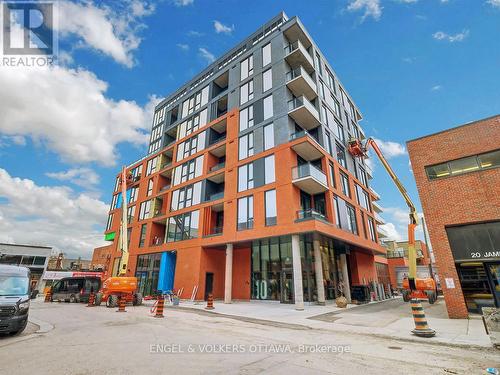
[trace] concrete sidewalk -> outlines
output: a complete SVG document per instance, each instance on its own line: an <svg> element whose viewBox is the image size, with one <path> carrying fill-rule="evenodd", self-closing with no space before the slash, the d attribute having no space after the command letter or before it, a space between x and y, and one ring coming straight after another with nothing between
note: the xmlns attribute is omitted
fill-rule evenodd
<svg viewBox="0 0 500 375"><path fill-rule="evenodd" d="M242 320L259 320L263 322L274 322L283 325L302 326L306 329L314 329L361 334L415 342L423 342L453 346L491 348L491 342L486 333L481 319L447 319L444 302L441 298L434 306L423 302L430 327L436 330L437 334L432 338L421 338L410 333L414 326L409 304L405 303L399 298L362 305L349 305L347 309L341 309L332 304L324 306L313 305L305 306L304 311L296 311L292 305L271 301L234 302L228 305L218 301L214 303L215 309L209 312ZM178 308L190 310L194 312L208 312L205 308L205 303L196 303L183 301ZM177 308L172 306L166 308Z"/></svg>

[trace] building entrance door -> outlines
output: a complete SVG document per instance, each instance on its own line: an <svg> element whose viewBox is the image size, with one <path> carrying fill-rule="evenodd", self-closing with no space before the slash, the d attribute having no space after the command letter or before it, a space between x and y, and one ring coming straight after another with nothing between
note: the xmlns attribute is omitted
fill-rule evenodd
<svg viewBox="0 0 500 375"><path fill-rule="evenodd" d="M212 273L208 273L207 271L206 276L205 283L205 287L204 300L206 300L208 299L208 295L212 293L213 291L213 284L214 274Z"/></svg>
<svg viewBox="0 0 500 375"><path fill-rule="evenodd" d="M280 302L283 303L294 303L294 291L293 287L294 283L293 276L293 271L291 270L283 270L281 273L281 290L280 297L281 295Z"/></svg>
<svg viewBox="0 0 500 375"><path fill-rule="evenodd" d="M491 263L485 265L487 270L488 275L490 280L492 292L493 295L495 300L496 307L500 307L500 263Z"/></svg>

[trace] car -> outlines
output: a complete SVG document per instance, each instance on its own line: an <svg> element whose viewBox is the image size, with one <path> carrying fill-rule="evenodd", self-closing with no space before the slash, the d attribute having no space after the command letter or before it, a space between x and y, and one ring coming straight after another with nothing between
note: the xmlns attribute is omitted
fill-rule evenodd
<svg viewBox="0 0 500 375"><path fill-rule="evenodd" d="M101 286L101 280L99 277L91 276L86 276L82 277L71 277L63 278L55 282L52 288L52 294L51 301L61 301L74 303L81 302L88 302L89 297L91 292L97 293Z"/></svg>
<svg viewBox="0 0 500 375"><path fill-rule="evenodd" d="M30 300L34 295L30 295L30 270L26 267L6 265L0 264L0 333L5 334L5 333L13 335L21 333L27 327L29 311L30 304Z"/></svg>

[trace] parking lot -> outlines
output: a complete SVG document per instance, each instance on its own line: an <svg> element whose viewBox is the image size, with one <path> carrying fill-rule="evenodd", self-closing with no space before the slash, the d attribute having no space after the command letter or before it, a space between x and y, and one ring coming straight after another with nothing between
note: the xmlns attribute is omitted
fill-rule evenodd
<svg viewBox="0 0 500 375"><path fill-rule="evenodd" d="M248 322L210 314L166 308L163 320L152 317L148 306L127 307L127 313L119 313L113 308L99 307L87 308L84 304L44 303L39 299L32 303L31 318L43 326L44 333L34 333L29 330L19 336L0 338L0 351L2 359L1 374L25 374L42 373L65 374L122 374L158 372L199 373L243 373L247 374L268 373L331 373L340 374L365 371L368 366L373 374L401 373L410 374L422 373L431 374L483 374L486 367L500 367L498 352L491 349L470 349L408 342L291 325L277 325L263 321Z"/></svg>

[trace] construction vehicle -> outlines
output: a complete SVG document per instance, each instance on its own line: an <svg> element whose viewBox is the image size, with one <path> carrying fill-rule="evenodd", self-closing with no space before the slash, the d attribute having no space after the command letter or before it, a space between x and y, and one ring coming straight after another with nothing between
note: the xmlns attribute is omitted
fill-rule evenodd
<svg viewBox="0 0 500 375"><path fill-rule="evenodd" d="M348 144L348 151L354 157L366 157L370 147L373 149L377 156L404 198L409 210L408 239L408 263L409 273L408 277L403 280L403 290L402 292L404 301L407 302L413 299L427 299L432 305L437 299L437 292L436 283L433 278L424 278L426 279L417 278L417 268L415 242L415 230L418 224L418 217L416 208L406 190L383 155L377 144L373 138L369 138L364 145L358 139L352 138Z"/></svg>
<svg viewBox="0 0 500 375"><path fill-rule="evenodd" d="M121 189L122 211L122 218L120 228L120 232L118 244L121 248L121 255L117 272L117 275L113 275L104 281L101 288L97 294L95 300L95 304L99 305L104 301L107 307L117 307L120 299L124 298L127 303L131 303L134 305L142 305L142 295L137 291L138 285L136 277L126 277L129 255L128 247L127 228L128 223L127 212L127 184L133 183L133 177L131 173L126 173L126 167L123 166L120 179Z"/></svg>

